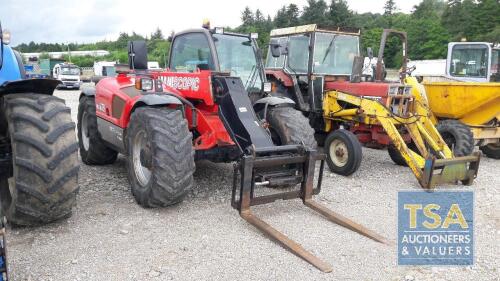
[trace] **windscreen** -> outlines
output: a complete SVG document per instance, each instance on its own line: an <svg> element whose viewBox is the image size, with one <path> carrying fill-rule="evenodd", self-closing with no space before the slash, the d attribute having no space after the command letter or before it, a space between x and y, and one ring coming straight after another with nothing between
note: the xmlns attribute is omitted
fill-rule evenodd
<svg viewBox="0 0 500 281"><path fill-rule="evenodd" d="M485 45L454 45L452 51L450 66L450 73L452 76L463 77L486 77L488 68L488 47Z"/></svg>
<svg viewBox="0 0 500 281"><path fill-rule="evenodd" d="M261 72L258 68L257 61L252 41L246 37L223 34L213 34L219 63L220 72L229 72L233 76L240 77L247 91L254 89L260 90L262 86Z"/></svg>
<svg viewBox="0 0 500 281"><path fill-rule="evenodd" d="M359 55L359 36L344 35L328 33L320 33L316 33L313 67L313 72L317 74L338 75L351 75L354 57Z"/></svg>
<svg viewBox="0 0 500 281"><path fill-rule="evenodd" d="M61 70L61 74L64 75L80 75L80 69L76 67L62 67Z"/></svg>

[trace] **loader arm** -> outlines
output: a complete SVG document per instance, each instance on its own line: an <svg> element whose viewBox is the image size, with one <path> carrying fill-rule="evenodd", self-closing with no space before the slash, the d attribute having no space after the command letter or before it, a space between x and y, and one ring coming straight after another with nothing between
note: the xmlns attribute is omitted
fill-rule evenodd
<svg viewBox="0 0 500 281"><path fill-rule="evenodd" d="M480 154L462 157L454 157L452 152L438 132L431 119L431 113L427 110L426 106L411 94L411 87L398 86L402 89L389 94L384 104L381 99L375 99L371 97L358 96L336 91L325 92L324 116L328 120L339 120L353 122L358 122L370 125L379 125L383 127L393 144L399 152L423 188L428 189L440 184L462 182L468 185L472 183L477 174ZM407 146L401 134L402 127L409 133L418 150L414 151ZM353 108L345 109L339 105L339 102L348 104Z"/></svg>

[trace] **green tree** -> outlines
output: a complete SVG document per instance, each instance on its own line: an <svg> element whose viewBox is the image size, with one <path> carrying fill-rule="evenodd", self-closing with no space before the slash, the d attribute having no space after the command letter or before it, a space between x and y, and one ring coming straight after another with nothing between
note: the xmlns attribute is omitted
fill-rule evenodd
<svg viewBox="0 0 500 281"><path fill-rule="evenodd" d="M321 26L325 26L328 25L327 13L328 7L325 1L321 0L307 0L307 4L304 8L301 18L301 24L313 24L315 23Z"/></svg>
<svg viewBox="0 0 500 281"><path fill-rule="evenodd" d="M277 12L274 18L273 23L274 26L279 28L283 27L296 26L300 24L299 20L300 12L298 6L294 4L290 4L287 6L282 6Z"/></svg>
<svg viewBox="0 0 500 281"><path fill-rule="evenodd" d="M352 22L353 13L349 9L347 2L344 0L331 0L331 1L328 12L328 16L329 24L333 26L335 26L346 27L351 26Z"/></svg>
<svg viewBox="0 0 500 281"><path fill-rule="evenodd" d="M247 7L243 10L241 18L243 27L244 26L251 26L253 25L255 20L254 15L250 8L247 5Z"/></svg>
<svg viewBox="0 0 500 281"><path fill-rule="evenodd" d="M387 27L392 28L393 26L393 16L396 11L397 8L394 0L387 0L384 5L384 15L387 21Z"/></svg>
<svg viewBox="0 0 500 281"><path fill-rule="evenodd" d="M154 33L152 33L150 37L152 41L153 40L163 40L164 38L164 36L160 28L158 26Z"/></svg>

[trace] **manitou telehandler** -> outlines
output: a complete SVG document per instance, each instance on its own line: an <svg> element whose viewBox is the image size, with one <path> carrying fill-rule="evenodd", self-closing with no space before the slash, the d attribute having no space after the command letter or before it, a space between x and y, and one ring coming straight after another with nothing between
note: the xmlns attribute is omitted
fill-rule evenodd
<svg viewBox="0 0 500 281"><path fill-rule="evenodd" d="M416 87L412 87L406 64L407 45L406 34L392 30L384 30L378 61L383 62L383 48L387 37L391 32L403 40L403 65L400 75L400 81L392 82L386 81L382 75L385 71L377 66L375 82L363 81L363 59L359 55L359 30L340 29L319 29L316 24L272 30L270 46L266 64L266 75L276 93L280 96L291 98L296 102L296 108L306 115L319 136L323 136L328 165L333 172L343 175L350 175L358 169L362 158L361 142L366 145L380 147L388 146L392 160L409 166L423 188L430 188L441 183L454 183L461 181L465 184L471 184L476 176L479 162L479 155L455 157L431 121L429 111ZM416 144L410 150L407 145L412 143Z"/></svg>
<svg viewBox="0 0 500 281"><path fill-rule="evenodd" d="M325 272L332 271L331 266L318 258L254 215L251 210L251 206L269 203L273 201L300 198L304 204L332 221L377 241L384 242L384 238L313 201L312 196L320 191L325 157L308 144L309 140L305 133L313 132L311 128L303 128L306 132L289 132L295 125L261 118L254 109L278 112L286 107L286 112L294 112L293 105L286 99L268 96L252 101L251 94L264 91L263 72L257 66L256 46L254 36L229 33L220 28L210 29L194 29L176 34L172 39L168 70L151 72L147 70L147 54L145 42L136 41L129 43L129 68L117 69L118 76L101 79L94 88L85 89L81 95L78 116L78 133L81 157L84 163L95 165L112 163L120 152L127 157L127 170L132 192L137 202L144 207L159 207L171 205L182 201L186 193L192 186L196 160L206 159L216 162L226 162L235 161L231 204L245 220L298 256ZM264 187L283 185L292 186L300 185L299 190L267 190L266 195L261 194ZM315 163L320 160L318 180L315 188L314 183ZM276 119L283 115L275 114Z"/></svg>

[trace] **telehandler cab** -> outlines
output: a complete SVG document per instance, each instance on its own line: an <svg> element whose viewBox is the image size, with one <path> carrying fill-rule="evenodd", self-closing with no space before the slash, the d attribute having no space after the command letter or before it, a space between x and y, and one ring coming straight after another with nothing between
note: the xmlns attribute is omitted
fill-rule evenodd
<svg viewBox="0 0 500 281"><path fill-rule="evenodd" d="M476 176L479 162L479 155L455 157L431 122L429 112L417 90L406 77L410 70L406 68L406 59L407 49L406 34L392 30L384 30L378 61L383 62L383 49L387 36L391 33L395 34L403 40L403 65L400 76L400 81L393 82L385 81L381 65L377 65L375 82L363 81L363 58L359 56L359 30L341 29L319 29L315 24L271 30L270 46L266 66L266 75L277 95L293 99L296 103L296 108L302 111L320 136L326 137L324 143L328 165L333 172L343 175L350 175L359 168L362 156L361 143L370 146L383 147L388 145L391 158L409 166L423 188L430 188L436 185L461 181L465 184L471 184ZM409 149L407 145L413 142L416 146Z"/></svg>
<svg viewBox="0 0 500 281"><path fill-rule="evenodd" d="M176 34L172 39L168 70L160 72L148 72L147 67L147 54L145 42L137 41L129 43L129 69L117 69L117 78L103 78L95 87L84 90L80 98L78 117L78 134L82 159L87 164L108 164L113 162L119 153L126 155L128 175L134 197L143 207L161 207L181 202L192 185L196 159L205 159L217 162L235 161L231 204L245 220L298 256L325 272L332 271L331 266L318 258L254 215L251 210L251 206L269 203L273 201L300 198L305 205L318 212L333 222L380 242L386 241L381 236L313 201L312 196L320 191L325 156L317 152L303 133L286 139L273 138L272 130L273 124L264 121L254 110L254 105L270 111L286 108L290 113L295 110L287 99L268 97L251 101L252 92L264 91L263 74L257 67L256 44L252 36L224 32L221 28L190 30ZM298 190L259 195L260 188L279 185L300 186ZM317 184L314 188L315 165L318 160L320 164ZM286 123L279 130L290 130ZM313 132L310 127L306 132Z"/></svg>

